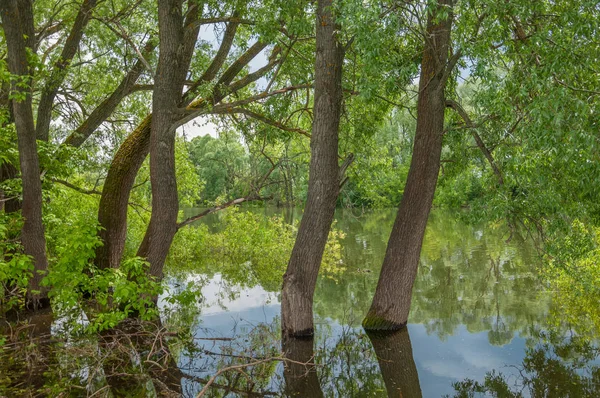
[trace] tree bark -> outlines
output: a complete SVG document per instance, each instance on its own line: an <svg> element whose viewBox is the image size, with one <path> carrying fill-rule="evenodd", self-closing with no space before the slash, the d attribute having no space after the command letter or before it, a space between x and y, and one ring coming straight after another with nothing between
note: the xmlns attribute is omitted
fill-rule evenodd
<svg viewBox="0 0 600 398"><path fill-rule="evenodd" d="M316 47L314 116L311 141L311 155L307 201L294 246L283 281L282 294L282 330L283 338L290 337L313 336L314 332L312 307L314 291L325 245L333 219L339 189L338 172L338 134L341 112L342 88L342 67L344 55L343 47L336 38L336 32L341 28L336 24L332 11L332 0L320 0L317 7L316 26Z"/></svg>
<svg viewBox="0 0 600 398"><path fill-rule="evenodd" d="M413 285L416 277L423 238L436 187L439 172L444 122L445 101L444 90L446 81L454 62L448 62L452 17L451 8L454 0L440 0L428 16L421 70L417 108L417 122L412 159L404 192L389 240L373 302L363 323L364 329L388 331L400 329L406 325L410 308ZM447 19L435 18L441 10L451 11Z"/></svg>
<svg viewBox="0 0 600 398"><path fill-rule="evenodd" d="M35 36L33 14L33 6L31 0L18 1L17 7L18 7L20 26L22 30L25 47L30 48L33 52L35 45ZM13 105L10 96L11 85L3 82L2 93L2 106L8 108L9 116L7 124L14 123ZM0 182L11 179L20 178L19 171L13 164L7 163L3 163L0 167L2 169L1 173ZM22 203L20 198L13 198L4 203L4 211L7 213L14 213L19 212L22 208Z"/></svg>
<svg viewBox="0 0 600 398"><path fill-rule="evenodd" d="M186 75L191 57L185 57L184 24L182 5L182 0L160 0L158 4L160 51L158 65L154 83L150 146L150 172L152 191L152 212L150 222L143 241L138 251L138 256L145 257L150 264L150 274L158 280L162 279L164 262L177 229L177 218L179 205L175 169L175 131L174 124L180 115L179 107Z"/></svg>
<svg viewBox="0 0 600 398"><path fill-rule="evenodd" d="M103 228L99 230L98 235L103 244L96 249L95 263L97 267L103 269L111 267L117 268L120 264L124 249L127 229L127 214L129 199L137 174L149 151L152 114L149 114L127 138L119 148L109 168L103 188L99 205L98 218L99 225Z"/></svg>
<svg viewBox="0 0 600 398"><path fill-rule="evenodd" d="M285 362L284 376L285 382L285 397L312 398L324 397L314 363L313 339L284 338L282 343L283 345L283 351L286 358L292 360L289 362Z"/></svg>
<svg viewBox="0 0 600 398"><path fill-rule="evenodd" d="M367 333L375 351L386 388L389 397L421 398L422 394L417 369L413 358L412 347L407 327L391 334Z"/></svg>
<svg viewBox="0 0 600 398"><path fill-rule="evenodd" d="M24 38L25 33L33 31L33 15L22 14L22 9L27 8L30 12L32 7L25 7L16 0L1 1L0 10L8 53L8 66L11 73L18 77L11 82L13 92L17 93L18 97L12 100L14 118L17 131L19 158L21 170L23 191L22 213L24 221L21 237L25 254L32 257L34 265L34 272L29 284L27 295L29 304L36 308L47 299L47 291L40 286L43 275L47 270L46 244L42 219L42 194L39 163L32 106L31 81L26 49L27 44ZM28 39L30 46L33 41Z"/></svg>

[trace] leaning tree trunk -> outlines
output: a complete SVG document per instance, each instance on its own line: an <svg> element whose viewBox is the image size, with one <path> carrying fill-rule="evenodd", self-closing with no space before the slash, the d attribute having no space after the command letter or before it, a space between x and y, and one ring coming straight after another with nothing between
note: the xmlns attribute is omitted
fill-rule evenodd
<svg viewBox="0 0 600 398"><path fill-rule="evenodd" d="M282 330L283 338L290 337L311 336L314 332L312 307L315 287L324 249L333 218L339 189L338 167L338 133L341 111L342 87L341 83L344 49L336 38L336 31L340 30L332 14L332 0L319 0L317 5L315 83L314 116L311 141L311 155L307 201L287 270L283 278L282 299Z"/></svg>
<svg viewBox="0 0 600 398"><path fill-rule="evenodd" d="M371 332L367 334L374 348L385 385L389 397L421 398L422 394L417 369L413 358L412 347L409 335L408 328L389 334L380 334Z"/></svg>
<svg viewBox="0 0 600 398"><path fill-rule="evenodd" d="M22 211L24 222L21 238L25 254L32 257L34 265L34 272L29 284L28 295L28 301L35 309L47 296L47 292L40 285L43 275L47 270L46 244L42 219L42 194L39 163L32 106L30 71L28 63L26 45L25 37L29 37L28 32L32 31L33 17L25 13L24 9L31 11L31 7L23 7L28 1L19 2L15 0L3 0L0 4L0 10L8 53L8 64L10 72L18 77L18 81L13 80L11 89L19 95L12 101L14 118L17 131L19 157L22 179L23 194Z"/></svg>
<svg viewBox="0 0 600 398"><path fill-rule="evenodd" d="M152 191L152 212L150 222L143 241L138 251L138 255L146 258L150 264L150 274L158 280L162 279L164 262L177 229L177 218L179 205L175 169L175 122L180 116L179 106L189 62L183 57L184 31L184 23L181 0L162 0L158 2L160 50L157 72L154 80L153 103L153 114L151 126L150 151L150 171Z"/></svg>
<svg viewBox="0 0 600 398"><path fill-rule="evenodd" d="M104 245L98 247L96 251L95 263L100 268L119 267L124 249L127 230L127 213L130 194L138 172L149 151L152 114L149 114L127 138L119 148L110 166L104 185L99 206L98 221L102 229L97 233Z"/></svg>
<svg viewBox="0 0 600 398"><path fill-rule="evenodd" d="M366 330L396 330L406 326L411 302L412 289L416 276L423 238L436 187L440 165L445 105L444 89L451 65L447 65L453 14L441 20L437 16L438 12L452 6L452 0L441 0L428 18L424 50L421 67L417 108L417 122L412 159L404 192L394 225L389 240L373 302L363 324Z"/></svg>

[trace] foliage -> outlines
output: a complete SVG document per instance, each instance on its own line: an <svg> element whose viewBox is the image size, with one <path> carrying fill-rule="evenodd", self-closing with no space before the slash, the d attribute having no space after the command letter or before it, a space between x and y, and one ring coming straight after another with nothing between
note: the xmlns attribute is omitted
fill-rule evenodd
<svg viewBox="0 0 600 398"><path fill-rule="evenodd" d="M576 219L567 234L560 233L548 244L547 265L542 271L550 287L555 293L555 304L552 318L555 325L569 324L580 334L590 336L597 336L600 326L600 229L588 226Z"/></svg>
<svg viewBox="0 0 600 398"><path fill-rule="evenodd" d="M22 220L18 217L11 217L5 213L0 213L0 313L3 313L11 309L19 307L24 304L24 299L29 280L33 272L33 266L31 258L22 253L22 247L17 238L22 225Z"/></svg>
<svg viewBox="0 0 600 398"><path fill-rule="evenodd" d="M50 289L50 297L57 312L78 319L80 311L85 311L87 320L82 324L72 325L77 329L83 326L91 332L113 327L120 321L132 314L138 314L145 319L156 315L151 298L159 292L159 285L149 280L146 274L147 263L135 257L126 259L118 269L98 270L93 264L96 249L101 243L97 235L98 228L95 214L96 198L84 195L67 188L57 188L51 191L52 196L46 218L50 266L48 274L42 283ZM76 202L80 205L73 209L72 202ZM93 306L88 303L88 298L93 298Z"/></svg>
<svg viewBox="0 0 600 398"><path fill-rule="evenodd" d="M201 195L199 199L201 203L214 203L218 197L230 200L244 195L247 189L245 182L248 155L239 141L239 136L233 132L226 132L215 138L208 135L192 139L189 145L190 159L193 163L200 178L208 184L202 189L196 189Z"/></svg>
<svg viewBox="0 0 600 398"><path fill-rule="evenodd" d="M286 223L283 218L277 216L265 218L254 212L241 210L237 208L230 208L218 214L218 231L210 232L208 226L202 223L179 231L174 241L169 255L167 271L176 275L182 272L192 272L211 276L218 272L230 283L248 287L260 285L268 291L276 291L280 288L283 274L293 246L297 226ZM334 278L345 269L343 264L340 240L346 236L334 228L330 233L324 255L322 267L323 277Z"/></svg>

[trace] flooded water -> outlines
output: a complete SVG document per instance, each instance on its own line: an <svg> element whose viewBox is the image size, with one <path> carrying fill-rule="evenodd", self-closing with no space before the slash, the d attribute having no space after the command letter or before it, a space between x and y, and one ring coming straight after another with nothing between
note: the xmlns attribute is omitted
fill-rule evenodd
<svg viewBox="0 0 600 398"><path fill-rule="evenodd" d="M179 276L169 282L173 285L183 284L183 278L204 283L202 305L192 324L194 344L176 353L183 374L184 396L195 397L218 371L231 366L232 370L216 375L205 396L329 396L460 397L483 396L517 397L541 396L572 397L595 396L600 389L600 373L595 342L579 341L568 329L552 328L547 319L552 305L552 297L536 274L539 260L533 247L516 234L510 237L506 229L465 225L457 215L434 211L430 218L423 247L407 330L388 336L367 335L359 325L370 306L395 213L392 209L360 213L339 209L334 227L346 233L342 241L343 272L319 279L315 295L316 336L314 342L292 342L287 346L298 363L287 362L287 372L280 361L279 320L280 312L279 293L273 284L242 286L217 273L208 278L195 274ZM278 213L291 223L299 217L298 211L269 209L251 210L268 217ZM219 229L219 213L203 221L214 231ZM299 365L309 361L311 366Z"/></svg>

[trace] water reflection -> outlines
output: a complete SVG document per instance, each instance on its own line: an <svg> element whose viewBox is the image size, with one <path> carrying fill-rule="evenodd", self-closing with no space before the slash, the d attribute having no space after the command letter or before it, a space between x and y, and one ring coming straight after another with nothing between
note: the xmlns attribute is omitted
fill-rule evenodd
<svg viewBox="0 0 600 398"><path fill-rule="evenodd" d="M536 258L533 249L516 236L507 245L504 231L464 225L453 215L434 212L428 225L407 329L390 336L366 335L359 325L370 304L394 215L393 211L374 211L362 214L340 211L336 214L336 227L346 233L342 243L345 272L333 278L320 278L315 297L316 336L314 341L287 343L281 353L278 290L281 264L273 264L271 275L264 268L248 282L240 283L240 272L233 278L214 270L235 269L239 264L211 264L212 273L206 274L201 266L171 279L171 293L181 292L190 283L202 289L203 297L197 308L179 306L162 300L163 325L159 327L170 333L188 331L179 336L158 341L148 333L149 340L136 343L143 364L155 367L123 368L120 364L136 362L136 358L130 358L130 340L123 335L121 347L124 360L119 360L114 338L107 338L84 349L80 347L56 347L33 354L30 348L20 350L10 342L0 353L0 396L20 396L34 388L24 388L28 383L43 386L67 385L72 396L77 396L77 372L85 367L105 373L107 379L94 391L113 391L115 396L143 395L165 383L163 368L179 367L167 383L180 385L184 397L196 397L212 379L206 397L245 396L421 397L521 396L594 397L600 389L600 375L597 342L577 339L567 325L549 325L545 322L552 302L535 273ZM24 372L38 357L43 363L43 371L35 382ZM171 352L158 358L147 354L159 347ZM211 228L217 232L219 217L215 214ZM288 220L298 218L298 212L287 213ZM275 210L260 210L270 217ZM209 263L211 253L207 253L203 264ZM283 355L296 362L280 360ZM81 385L94 381L89 377Z"/></svg>
<svg viewBox="0 0 600 398"><path fill-rule="evenodd" d="M345 272L333 278L320 277L317 288L314 307L317 327L315 359L321 392L326 396L396 396L399 388L404 396L441 396L454 393L453 384L468 378L483 382L489 372L499 368L509 377L517 377L517 366L525 359L527 347L535 345L536 333L546 328L545 319L551 304L551 297L543 291L543 287L535 273L536 255L532 247L515 235L510 243L506 243L507 231L466 225L458 221L457 215L433 212L426 233L408 328L400 334L381 339L365 335L359 325L370 304L394 216L394 211L372 211L359 214L340 209L336 215L335 227L345 233L342 245ZM228 283L226 275L217 275L206 287L203 314L196 321L214 336L243 339L245 329L275 322L279 313L278 292L272 276L263 284L239 286L235 283ZM268 383L270 391L287 391L283 385L284 371L278 368ZM250 210L270 218L277 210L271 209ZM207 221L215 232L219 230L219 215ZM298 219L298 212L288 212L286 220Z"/></svg>
<svg viewBox="0 0 600 398"><path fill-rule="evenodd" d="M599 347L586 341L582 341L576 336L551 336L541 335L537 344L533 347L527 349L527 353L521 364L515 365L519 373L514 377L508 377L502 369L495 369L487 374L482 382L468 378L453 384L455 391L453 398L465 398L472 397L476 394L484 394L488 396L513 398L526 397L567 397L588 398L597 397L600 392L600 361L598 361Z"/></svg>
<svg viewBox="0 0 600 398"><path fill-rule="evenodd" d="M388 396L391 397L418 398L422 397L418 373L413 357L413 352L408 329L405 328L392 334L367 333L372 343L385 384Z"/></svg>
<svg viewBox="0 0 600 398"><path fill-rule="evenodd" d="M285 395L290 397L307 398L319 398L324 396L320 384L317 374L313 346L314 342L313 339L303 339L289 338L282 341L283 353L286 359L284 372L285 386Z"/></svg>

